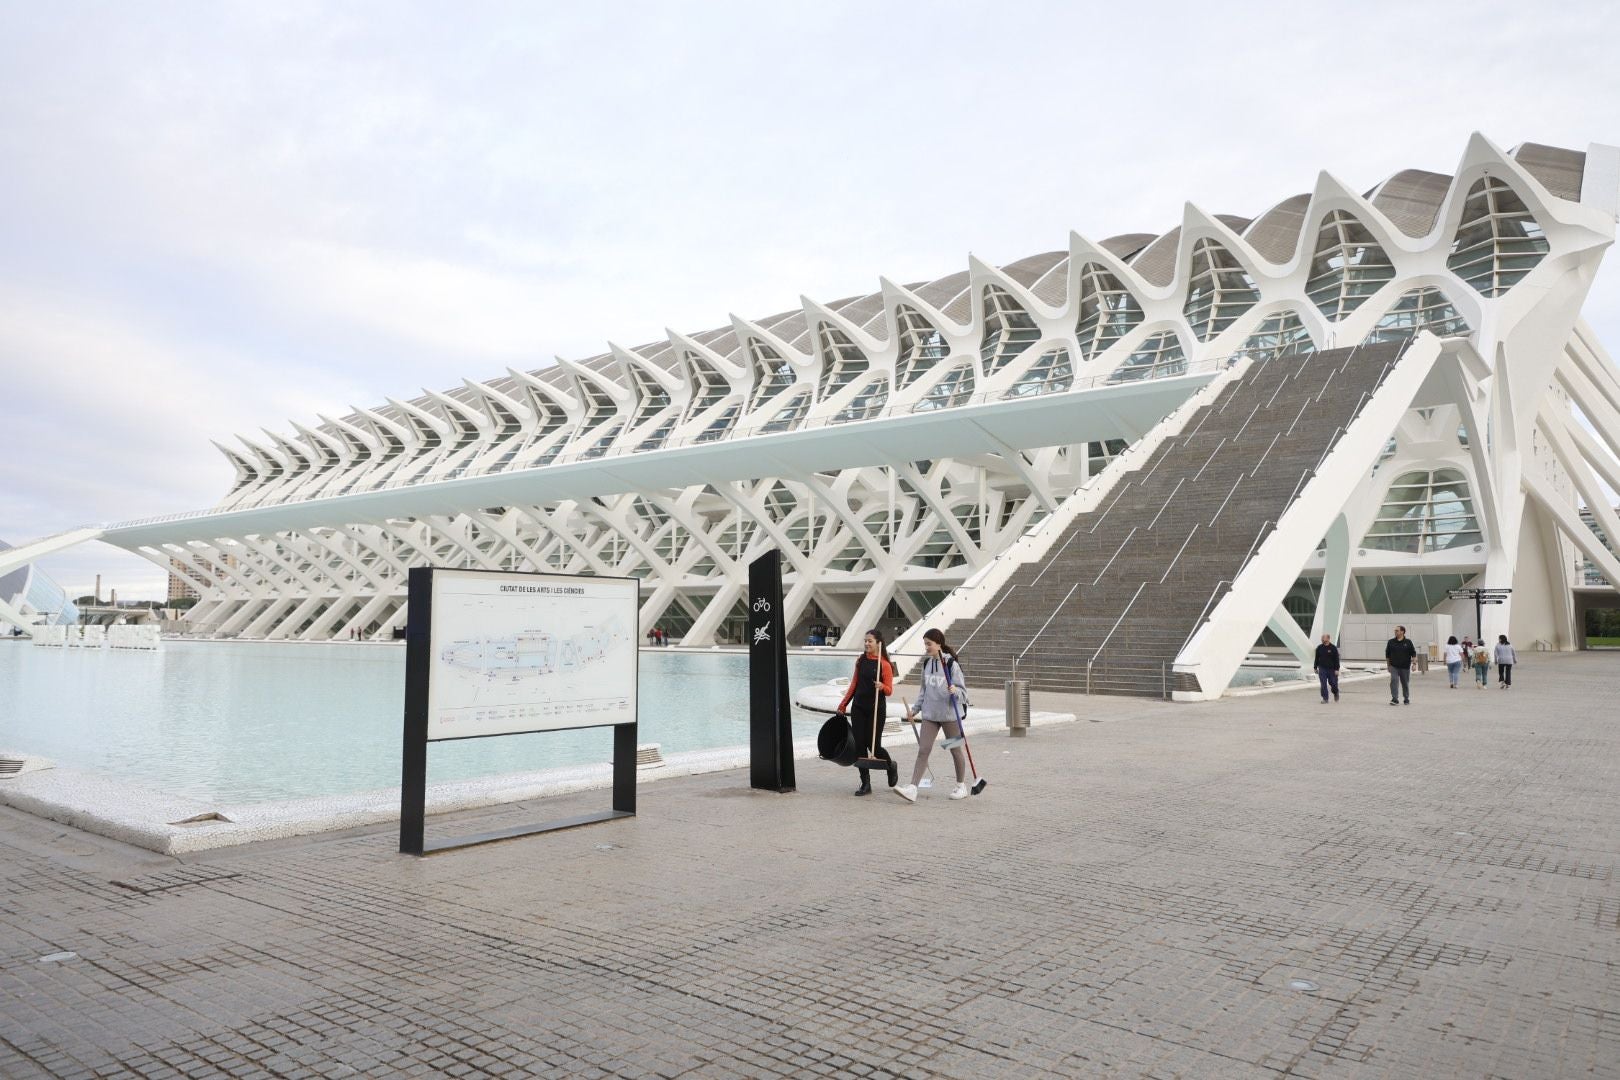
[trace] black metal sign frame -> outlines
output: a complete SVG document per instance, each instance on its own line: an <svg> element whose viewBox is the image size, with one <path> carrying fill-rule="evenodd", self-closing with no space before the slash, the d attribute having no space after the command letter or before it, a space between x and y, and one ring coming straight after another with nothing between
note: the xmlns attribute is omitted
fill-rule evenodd
<svg viewBox="0 0 1620 1080"><path fill-rule="evenodd" d="M1447 595L1452 599L1473 599L1476 611L1476 634L1479 639L1483 640L1482 621L1482 609L1484 605L1503 605L1513 590L1506 587L1468 587L1449 590Z"/></svg>
<svg viewBox="0 0 1620 1080"><path fill-rule="evenodd" d="M612 787L611 809L543 823L518 826L456 839L425 841L427 750L429 739L429 691L433 652L432 629L433 567L412 567L408 575L405 692L399 852L417 856L511 838L636 816L636 754L638 721L613 725ZM479 571L490 575L520 579L580 577L601 580L582 575L536 574L517 572ZM639 681L639 655L631 623L631 643ZM464 738L494 738L502 735L477 735Z"/></svg>
<svg viewBox="0 0 1620 1080"><path fill-rule="evenodd" d="M773 548L753 561L749 567L750 749L750 786L755 789L785 792L796 791L782 590L781 553Z"/></svg>

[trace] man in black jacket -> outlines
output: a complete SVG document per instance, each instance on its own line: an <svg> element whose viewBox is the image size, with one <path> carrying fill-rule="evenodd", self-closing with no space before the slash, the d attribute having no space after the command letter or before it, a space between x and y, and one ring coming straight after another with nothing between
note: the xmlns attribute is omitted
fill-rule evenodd
<svg viewBox="0 0 1620 1080"><path fill-rule="evenodd" d="M1315 651L1314 667L1319 679L1322 703L1328 703L1330 688L1333 702L1339 701L1338 676L1340 665L1339 651L1332 641L1331 635L1324 633Z"/></svg>
<svg viewBox="0 0 1620 1080"><path fill-rule="evenodd" d="M1391 705L1410 704L1410 669L1416 657L1416 647L1407 637L1404 626L1396 626L1395 636L1386 643L1386 660L1390 675Z"/></svg>

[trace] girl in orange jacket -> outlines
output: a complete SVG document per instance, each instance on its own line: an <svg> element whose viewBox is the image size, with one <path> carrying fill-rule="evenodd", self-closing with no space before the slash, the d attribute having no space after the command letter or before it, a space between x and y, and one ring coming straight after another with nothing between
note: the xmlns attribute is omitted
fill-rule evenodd
<svg viewBox="0 0 1620 1080"><path fill-rule="evenodd" d="M893 693L894 672L880 631L875 629L867 632L864 638L864 653L857 660L849 686L837 709L839 715L849 714L857 744L861 747L863 756L871 754L886 761L888 786L894 787L898 780L898 768L880 742L886 715L886 699ZM869 768L860 767L861 784L855 795L863 796L871 793Z"/></svg>

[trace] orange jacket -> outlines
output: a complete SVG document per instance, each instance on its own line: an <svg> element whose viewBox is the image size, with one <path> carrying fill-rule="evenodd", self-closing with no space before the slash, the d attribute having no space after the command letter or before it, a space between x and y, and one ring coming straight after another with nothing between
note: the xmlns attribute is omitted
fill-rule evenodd
<svg viewBox="0 0 1620 1080"><path fill-rule="evenodd" d="M879 656L879 671L880 675L878 689L885 697L893 694L893 668L888 658ZM864 652L861 657L857 658L855 671L844 696L837 708L837 713L844 713L856 690L859 678L859 668L860 660L865 658Z"/></svg>

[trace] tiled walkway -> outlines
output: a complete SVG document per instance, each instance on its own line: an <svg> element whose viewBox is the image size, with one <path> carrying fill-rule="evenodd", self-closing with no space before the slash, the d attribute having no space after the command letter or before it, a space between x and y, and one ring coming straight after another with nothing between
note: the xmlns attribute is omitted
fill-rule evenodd
<svg viewBox="0 0 1620 1080"><path fill-rule="evenodd" d="M972 747L991 785L981 797L948 803L943 786L913 807L886 793L855 800L852 771L801 761L797 795L752 794L739 772L648 785L639 818L418 859L397 856L390 828L173 860L0 810L0 1076L905 1076L990 1077L1179 1076L1620 1077L1620 655L1528 656L1513 691L1446 691L1443 672L1418 679L1412 707L1389 708L1381 681L1352 683L1337 707L1298 692L1188 707L1121 699L1079 699L1080 714L1113 721L1037 729L1026 740L981 736ZM432 836L557 817L605 806L602 792L430 822Z"/></svg>

